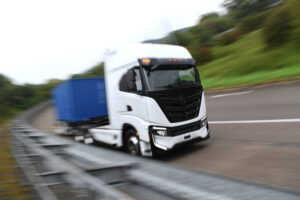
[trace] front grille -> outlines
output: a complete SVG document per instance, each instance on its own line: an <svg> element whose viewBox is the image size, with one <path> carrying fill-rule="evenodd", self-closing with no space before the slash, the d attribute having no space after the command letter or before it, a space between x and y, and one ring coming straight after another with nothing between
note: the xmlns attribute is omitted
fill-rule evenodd
<svg viewBox="0 0 300 200"><path fill-rule="evenodd" d="M202 128L201 125L201 120L198 121L190 124L169 128L168 129L168 134L171 136L176 136L186 133L191 132L196 130L200 130L198 129Z"/></svg>
<svg viewBox="0 0 300 200"><path fill-rule="evenodd" d="M202 90L197 89L199 90L196 90L180 92L173 94L161 94L157 95L157 99L160 106L163 111L170 122L179 122L192 119L197 117L199 113L201 100L202 92Z"/></svg>

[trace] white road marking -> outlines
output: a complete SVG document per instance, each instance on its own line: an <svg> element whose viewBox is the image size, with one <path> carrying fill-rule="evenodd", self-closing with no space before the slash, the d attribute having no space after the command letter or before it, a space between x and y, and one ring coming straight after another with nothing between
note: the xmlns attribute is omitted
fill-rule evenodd
<svg viewBox="0 0 300 200"><path fill-rule="evenodd" d="M209 124L244 124L261 123L291 123L300 122L300 118L297 118L293 119L277 119L261 120L242 120L226 121L209 121Z"/></svg>
<svg viewBox="0 0 300 200"><path fill-rule="evenodd" d="M216 98L230 96L236 95L240 95L252 93L255 91L246 91L244 92L229 93L223 94L211 96L210 98Z"/></svg>

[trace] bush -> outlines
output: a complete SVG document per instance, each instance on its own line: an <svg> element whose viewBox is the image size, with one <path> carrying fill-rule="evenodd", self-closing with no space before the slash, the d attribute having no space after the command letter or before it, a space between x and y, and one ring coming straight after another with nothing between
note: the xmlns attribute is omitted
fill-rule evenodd
<svg viewBox="0 0 300 200"><path fill-rule="evenodd" d="M212 55L211 48L209 47L203 47L201 48L200 48L194 57L196 60L197 64L200 64L201 65L206 63L212 60L213 56Z"/></svg>
<svg viewBox="0 0 300 200"><path fill-rule="evenodd" d="M175 37L176 41L176 45L183 46L185 47L189 45L190 41L190 39L188 33L184 32L176 31L173 32L173 37Z"/></svg>
<svg viewBox="0 0 300 200"><path fill-rule="evenodd" d="M289 10L288 11L288 12L291 18L291 25L293 28L291 29L293 29L291 34L291 38L290 38L293 42L294 43L298 45L298 49L300 46L300 11L299 13L300 7L300 1L298 0L286 0L284 3L284 8Z"/></svg>
<svg viewBox="0 0 300 200"><path fill-rule="evenodd" d="M291 18L287 9L280 9L272 15L268 17L268 18L264 24L263 32L263 36L266 43L268 47L273 47L281 45L287 42L288 41L292 31Z"/></svg>
<svg viewBox="0 0 300 200"><path fill-rule="evenodd" d="M200 26L205 29L212 33L212 35L213 35L224 32L225 31L229 29L234 27L235 26L234 23L230 17L223 16L221 17L213 18L205 20L205 22L201 23Z"/></svg>
<svg viewBox="0 0 300 200"><path fill-rule="evenodd" d="M235 31L231 32L229 32L222 35L219 40L219 44L224 46L232 43L240 39L241 38L241 34L239 32Z"/></svg>
<svg viewBox="0 0 300 200"><path fill-rule="evenodd" d="M252 16L245 17L245 18L241 20L241 21L238 25L238 30L242 33L248 33L256 30L262 28L262 26L266 19L268 15L267 12L263 12L265 13L262 13Z"/></svg>

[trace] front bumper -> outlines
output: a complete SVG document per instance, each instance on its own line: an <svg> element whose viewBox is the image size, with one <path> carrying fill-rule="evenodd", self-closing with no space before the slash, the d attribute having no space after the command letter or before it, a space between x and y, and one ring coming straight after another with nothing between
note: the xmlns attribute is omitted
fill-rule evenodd
<svg viewBox="0 0 300 200"><path fill-rule="evenodd" d="M152 137L153 145L158 148L166 151L171 149L175 146L179 144L188 142L196 140L204 140L209 138L209 131L210 133L209 126L207 125L199 129L191 132L185 133L181 135L175 136L160 136L152 134Z"/></svg>

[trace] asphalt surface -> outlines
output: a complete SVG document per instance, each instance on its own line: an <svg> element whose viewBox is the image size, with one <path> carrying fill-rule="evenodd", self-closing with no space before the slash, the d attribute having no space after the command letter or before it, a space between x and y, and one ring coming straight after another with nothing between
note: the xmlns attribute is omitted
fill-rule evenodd
<svg viewBox="0 0 300 200"><path fill-rule="evenodd" d="M190 168L200 171L252 182L292 190L300 191L300 81L295 81L230 90L226 90L206 93L206 98L208 117L211 129L211 140L188 147L182 147L162 156L159 160L173 164ZM47 109L33 120L33 125L37 128L49 132L53 132L54 116L53 108Z"/></svg>
<svg viewBox="0 0 300 200"><path fill-rule="evenodd" d="M251 120L274 119L296 118L300 119L300 81L296 81L294 82L286 82L247 88L223 91L221 92L209 92L206 97L209 120L213 121L218 120ZM221 96L223 95L232 95L230 96Z"/></svg>
<svg viewBox="0 0 300 200"><path fill-rule="evenodd" d="M300 81L294 82L286 82L238 89L206 93L207 111L211 129L211 138L210 140L185 149L178 149L160 159L174 164L225 176L248 180L273 186L287 188L300 191ZM280 122L281 119L298 119L299 122ZM268 123L263 120L276 120L278 122Z"/></svg>

